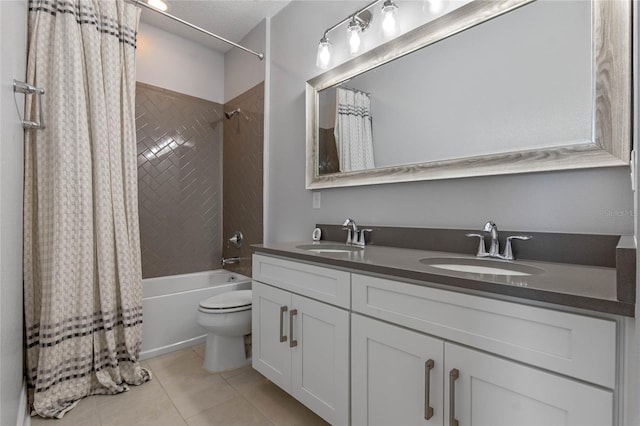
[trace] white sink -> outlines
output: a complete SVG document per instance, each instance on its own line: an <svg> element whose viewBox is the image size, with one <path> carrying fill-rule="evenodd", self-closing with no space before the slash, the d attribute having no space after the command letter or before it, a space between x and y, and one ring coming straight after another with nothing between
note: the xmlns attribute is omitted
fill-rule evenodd
<svg viewBox="0 0 640 426"><path fill-rule="evenodd" d="M349 253L359 251L363 249L363 247L351 246L344 244L308 244L296 246L300 249L317 253Z"/></svg>
<svg viewBox="0 0 640 426"><path fill-rule="evenodd" d="M420 260L420 262L431 267L436 268L460 272L489 275L514 276L527 276L540 274L545 272L543 269L532 266L504 261L485 259L447 258L426 258Z"/></svg>

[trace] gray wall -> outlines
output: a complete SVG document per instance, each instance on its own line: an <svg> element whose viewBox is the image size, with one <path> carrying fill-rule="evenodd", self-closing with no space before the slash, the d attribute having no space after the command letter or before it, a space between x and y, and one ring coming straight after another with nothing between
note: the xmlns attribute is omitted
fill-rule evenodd
<svg viewBox="0 0 640 426"><path fill-rule="evenodd" d="M0 59L0 186L0 425L16 424L24 416L25 408L20 405L23 377L23 347L22 218L23 160L23 131L18 119L11 86L12 79L25 80L26 48L27 1L0 1L0 49L2 53ZM23 96L16 96L22 114Z"/></svg>
<svg viewBox="0 0 640 426"><path fill-rule="evenodd" d="M265 182L267 194L265 219L266 235L271 241L308 240L315 223L341 223L348 215L361 223L396 226L478 228L488 219L494 220L502 229L561 232L633 234L633 201L628 168L615 168L420 182L322 190L321 209L312 209L312 192L305 189L305 113L304 82L320 73L315 66L316 46L325 29L351 13L360 3L344 2L307 1L292 3L271 20L270 87L268 149L269 166Z"/></svg>
<svg viewBox="0 0 640 426"><path fill-rule="evenodd" d="M250 89L254 87L265 80L265 60L261 61L255 56L236 48L233 48L224 54L224 94L225 104ZM239 44L260 53L264 53L266 48L266 20L263 20L247 34Z"/></svg>

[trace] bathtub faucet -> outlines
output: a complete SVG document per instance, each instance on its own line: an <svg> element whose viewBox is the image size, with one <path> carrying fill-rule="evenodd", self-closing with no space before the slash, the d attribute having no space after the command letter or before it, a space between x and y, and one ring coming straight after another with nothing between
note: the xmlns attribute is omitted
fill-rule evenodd
<svg viewBox="0 0 640 426"><path fill-rule="evenodd" d="M240 262L240 258L238 257L225 258L223 257L221 261L221 265L224 266L230 264L239 264Z"/></svg>

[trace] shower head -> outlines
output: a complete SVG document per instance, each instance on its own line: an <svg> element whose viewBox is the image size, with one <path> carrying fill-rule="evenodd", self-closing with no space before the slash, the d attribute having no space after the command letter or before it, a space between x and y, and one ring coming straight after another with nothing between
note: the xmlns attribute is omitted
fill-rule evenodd
<svg viewBox="0 0 640 426"><path fill-rule="evenodd" d="M229 119L236 115L236 114L240 112L240 110L241 109L237 108L231 111L225 113L226 118Z"/></svg>
<svg viewBox="0 0 640 426"><path fill-rule="evenodd" d="M242 113L241 109L240 108L236 108L236 109L224 113L226 118L229 119L230 119L236 115L236 114L240 114L247 120L249 120L249 118L246 114Z"/></svg>

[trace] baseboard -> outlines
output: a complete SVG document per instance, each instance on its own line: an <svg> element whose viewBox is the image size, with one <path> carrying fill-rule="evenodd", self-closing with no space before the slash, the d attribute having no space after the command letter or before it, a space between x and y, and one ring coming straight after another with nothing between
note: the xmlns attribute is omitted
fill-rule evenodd
<svg viewBox="0 0 640 426"><path fill-rule="evenodd" d="M140 353L140 360L143 360L161 355L203 343L206 341L206 334L201 336L196 337L183 341L173 344L165 346L144 351Z"/></svg>
<svg viewBox="0 0 640 426"><path fill-rule="evenodd" d="M17 426L31 426L31 420L29 407L27 393L27 389L26 380L23 380L22 388L21 393L19 404L20 409L18 411L18 415L16 423Z"/></svg>

